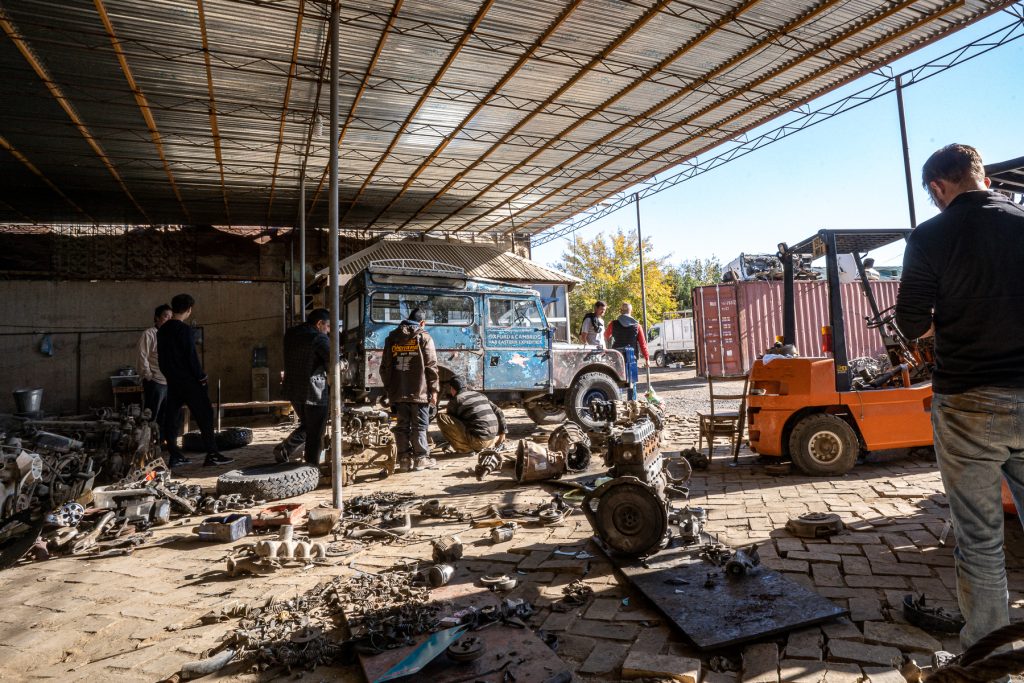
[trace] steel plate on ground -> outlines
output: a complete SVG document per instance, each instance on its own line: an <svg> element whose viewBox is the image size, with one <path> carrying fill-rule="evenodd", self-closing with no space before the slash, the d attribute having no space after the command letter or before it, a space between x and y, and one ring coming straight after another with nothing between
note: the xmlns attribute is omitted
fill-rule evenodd
<svg viewBox="0 0 1024 683"><path fill-rule="evenodd" d="M848 611L809 589L762 565L756 567L744 577L727 577L723 570L699 557L695 545L688 548L674 547L676 540L669 547L647 559L646 564L608 554L613 563L638 590L700 649L705 650L729 646L806 627L847 615ZM708 573L714 577L708 586ZM594 541L606 550L595 536Z"/></svg>

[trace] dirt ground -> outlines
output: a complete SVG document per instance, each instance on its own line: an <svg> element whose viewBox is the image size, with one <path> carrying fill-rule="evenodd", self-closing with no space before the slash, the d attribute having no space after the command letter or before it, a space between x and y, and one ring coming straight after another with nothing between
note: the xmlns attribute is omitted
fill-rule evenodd
<svg viewBox="0 0 1024 683"><path fill-rule="evenodd" d="M191 531L199 516L156 529L151 544L129 556L95 560L67 558L17 566L0 574L0 588L7 601L0 613L0 679L11 681L53 679L64 681L158 681L215 646L233 625L232 621L176 630L209 611L235 601L252 603L298 595L328 577L383 570L402 560L430 560L430 538L457 532L467 548L456 578L471 592L479 575L498 572L516 575L520 584L510 595L527 599L538 609L530 625L559 635L558 654L582 680L618 680L626 656L643 653L668 657L700 657L676 628L618 575L592 542L590 526L578 511L558 527L522 526L512 541L492 546L487 529L472 529L465 523L415 518L411 537L397 544L369 543L360 552L330 566L283 569L268 577L227 577L224 568L230 545L200 542ZM953 537L943 545L938 540L948 513L937 468L931 458L902 455L886 461L861 464L851 473L835 480L766 475L764 464L746 450L734 468L727 446L720 444L709 469L696 471L691 482L691 503L708 509L709 530L730 546L758 543L762 561L851 611L850 619L771 639L767 648L719 652L735 662L747 660L747 672L738 673L702 657L704 680L715 683L744 680L851 681L903 680L884 662L888 644L917 657L935 645L958 652L956 638L936 636L937 642L909 628L900 642L880 639L881 625L904 622L900 607L904 594L924 591L935 605L954 606ZM539 504L550 500L554 487L515 484L508 469L479 483L473 475L474 458L441 456L437 470L361 480L343 491L346 499L378 491L410 492L466 510L489 504ZM696 412L707 404L707 388L690 367L654 370L654 387L664 402L668 418L662 449L675 450L696 444ZM217 474L232 467L272 462L271 447L289 431L285 425L256 427L253 445L231 453L237 462L224 468L183 467L175 477L213 488ZM848 526L842 535L822 540L795 539L784 528L788 518L810 511L837 512ZM364 680L357 666L288 675L280 671L257 673L238 663L218 673L219 680ZM1024 546L1019 524L1008 522L1007 543L1011 598L1015 618L1024 604ZM566 585L579 578L594 589L594 600L570 612L551 611ZM520 411L509 411L513 439L538 432ZM299 499L311 508L331 499L330 488L322 488ZM758 673L754 660L767 652L769 665ZM601 472L600 458L594 458L589 473ZM579 550L593 557L565 560Z"/></svg>

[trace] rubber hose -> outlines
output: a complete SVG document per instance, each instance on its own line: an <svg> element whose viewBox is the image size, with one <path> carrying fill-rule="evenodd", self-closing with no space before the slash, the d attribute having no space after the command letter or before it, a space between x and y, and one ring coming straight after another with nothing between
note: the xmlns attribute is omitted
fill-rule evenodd
<svg viewBox="0 0 1024 683"><path fill-rule="evenodd" d="M216 672L223 668L234 658L235 652L233 649L227 649L215 655L202 660L187 663L182 665L180 673L182 680L189 680L202 677Z"/></svg>

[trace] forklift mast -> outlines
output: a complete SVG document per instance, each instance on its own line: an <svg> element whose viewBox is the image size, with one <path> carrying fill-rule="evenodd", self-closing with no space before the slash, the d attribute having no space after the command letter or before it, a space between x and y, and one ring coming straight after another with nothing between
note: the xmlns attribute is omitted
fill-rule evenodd
<svg viewBox="0 0 1024 683"><path fill-rule="evenodd" d="M886 230L824 230L792 247L779 244L779 255L782 261L784 278L783 328L784 344L796 344L796 328L794 278L794 260L807 255L813 260L824 255L825 259L829 317L832 339L832 349L836 378L836 391L843 392L850 391L852 379L850 374L838 259L839 254L852 254L857 264L862 289L869 302L873 317L872 326L877 326L891 360L895 366L899 360L892 357L903 347L887 333L874 294L867 279L861 254L906 238L911 233L910 229Z"/></svg>

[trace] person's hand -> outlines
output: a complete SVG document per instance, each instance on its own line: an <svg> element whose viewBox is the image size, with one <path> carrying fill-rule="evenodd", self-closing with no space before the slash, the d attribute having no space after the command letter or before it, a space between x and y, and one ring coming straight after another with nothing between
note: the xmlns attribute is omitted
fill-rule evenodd
<svg viewBox="0 0 1024 683"><path fill-rule="evenodd" d="M439 394L434 393L430 396L428 400L432 405L437 406L438 404L439 398Z"/></svg>
<svg viewBox="0 0 1024 683"><path fill-rule="evenodd" d="M919 337L919 339L924 339L929 338L934 336L935 331L934 322L926 332Z"/></svg>

